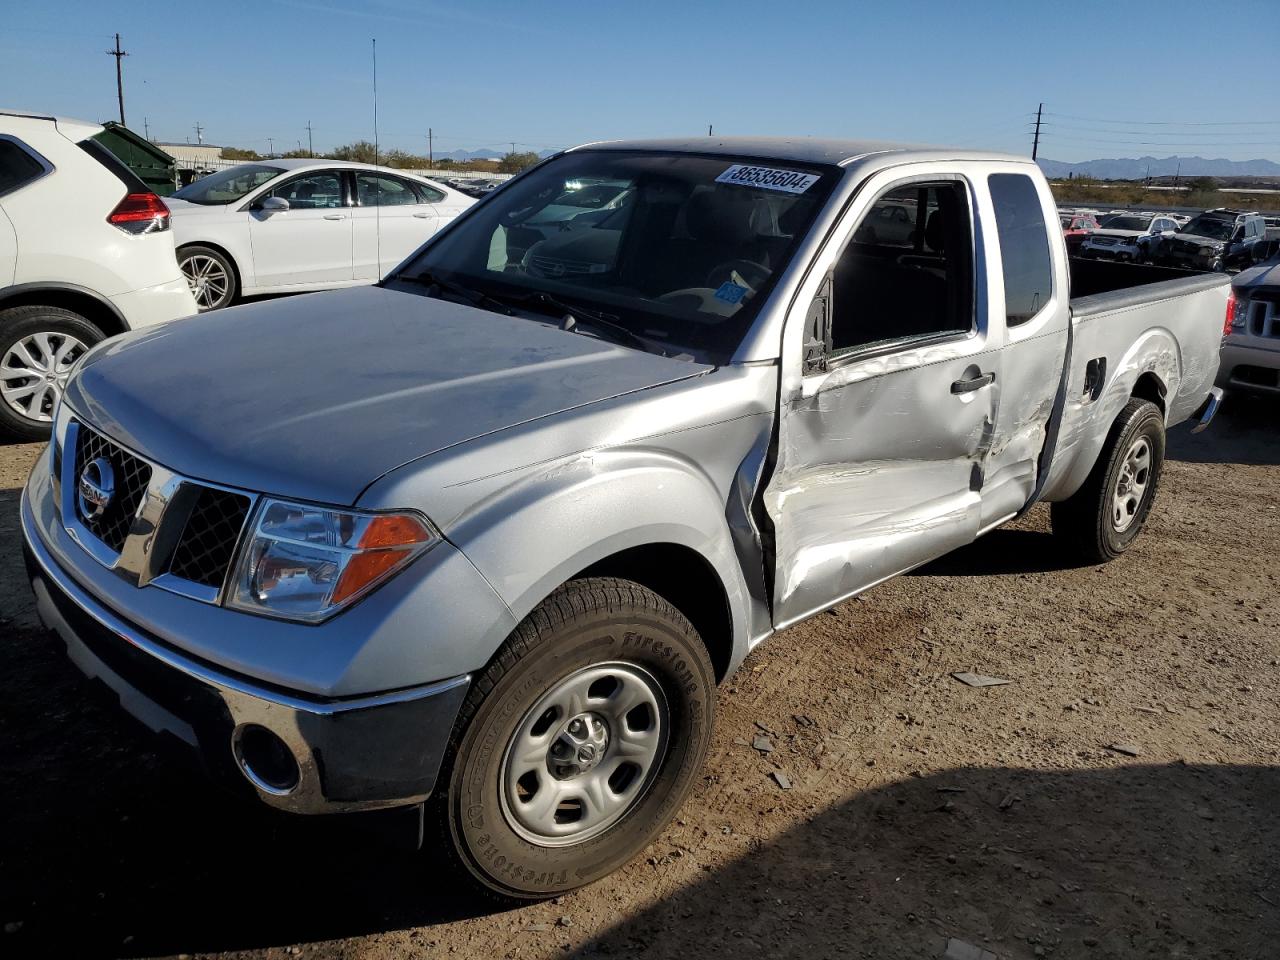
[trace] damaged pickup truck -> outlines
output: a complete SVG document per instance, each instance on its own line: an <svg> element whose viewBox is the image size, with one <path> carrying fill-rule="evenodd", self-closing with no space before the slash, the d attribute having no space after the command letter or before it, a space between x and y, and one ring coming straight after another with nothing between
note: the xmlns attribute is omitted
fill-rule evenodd
<svg viewBox="0 0 1280 960"><path fill-rule="evenodd" d="M558 154L512 180L432 239L377 286L242 306L119 337L89 351L68 383L50 444L22 496L21 521L38 609L82 671L111 687L131 714L197 749L213 775L278 809L307 813L418 805L463 875L508 898L550 897L614 871L665 827L697 779L710 740L717 686L769 635L952 550L1047 500L1062 548L1093 563L1114 559L1131 545L1153 507L1169 424L1211 418L1230 280L1123 264L1069 263L1048 184L1031 161L989 153L834 140L703 139L595 144Z"/></svg>

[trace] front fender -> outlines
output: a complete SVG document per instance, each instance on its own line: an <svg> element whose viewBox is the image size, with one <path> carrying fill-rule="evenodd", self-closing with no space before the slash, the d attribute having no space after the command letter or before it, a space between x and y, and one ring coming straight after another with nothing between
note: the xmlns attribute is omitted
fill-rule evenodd
<svg viewBox="0 0 1280 960"><path fill-rule="evenodd" d="M635 449L588 452L539 472L525 475L483 499L449 525L445 535L463 551L520 621L557 587L591 565L629 548L655 544L674 544L694 550L714 569L725 591L733 623L733 665L744 656L749 643L750 597L733 545L725 503L711 479L695 463L665 450Z"/></svg>

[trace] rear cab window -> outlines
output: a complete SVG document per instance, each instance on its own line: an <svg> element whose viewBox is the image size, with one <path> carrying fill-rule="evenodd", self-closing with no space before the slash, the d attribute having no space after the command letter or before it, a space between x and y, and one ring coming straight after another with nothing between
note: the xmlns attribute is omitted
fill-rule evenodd
<svg viewBox="0 0 1280 960"><path fill-rule="evenodd" d="M994 209L1002 264L1007 326L1014 327L1028 322L1049 302L1053 291L1053 270L1048 236L1040 197L1034 181L1026 174L992 174L987 178Z"/></svg>

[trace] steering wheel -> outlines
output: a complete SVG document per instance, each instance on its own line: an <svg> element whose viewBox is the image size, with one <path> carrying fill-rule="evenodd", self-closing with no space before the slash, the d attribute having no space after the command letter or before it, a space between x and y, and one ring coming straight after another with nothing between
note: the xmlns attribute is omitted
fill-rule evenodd
<svg viewBox="0 0 1280 960"><path fill-rule="evenodd" d="M708 272L706 282L708 286L716 290L722 284L731 279L731 274L736 271L749 287L757 289L766 282L773 272L761 263L745 259L731 259L718 264Z"/></svg>

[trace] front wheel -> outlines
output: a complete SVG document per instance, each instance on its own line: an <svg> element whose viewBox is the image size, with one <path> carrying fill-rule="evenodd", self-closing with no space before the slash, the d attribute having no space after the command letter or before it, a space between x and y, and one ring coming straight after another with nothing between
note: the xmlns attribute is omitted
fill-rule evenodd
<svg viewBox="0 0 1280 960"><path fill-rule="evenodd" d="M1156 494L1165 452L1164 420L1159 408L1149 401L1132 397L1117 418L1097 462L1081 489L1067 500L1051 504L1052 533L1077 557L1088 563L1102 563L1112 560L1128 549L1144 526Z"/></svg>
<svg viewBox="0 0 1280 960"><path fill-rule="evenodd" d="M439 782L448 784L432 803L443 841L464 868L487 892L509 900L552 897L605 876L635 856L674 816L695 781L709 745L714 710L715 678L705 647L686 618L655 593L631 581L597 578L571 582L555 592L523 621L474 683L459 718Z"/></svg>
<svg viewBox="0 0 1280 960"><path fill-rule="evenodd" d="M217 309L231 305L235 300L238 292L237 277L234 267L226 256L214 248L197 245L180 248L177 253L178 263L201 312Z"/></svg>

